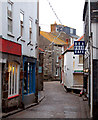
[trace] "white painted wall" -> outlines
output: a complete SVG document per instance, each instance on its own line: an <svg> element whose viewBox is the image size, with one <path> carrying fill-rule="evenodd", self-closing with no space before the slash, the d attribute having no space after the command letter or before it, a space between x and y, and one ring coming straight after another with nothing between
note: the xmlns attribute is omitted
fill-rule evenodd
<svg viewBox="0 0 98 120"><path fill-rule="evenodd" d="M73 87L73 74L74 70L83 70L83 64L79 64L79 55L74 55L74 52L66 52L64 55L64 70L63 81L64 85L68 87L69 89L72 85ZM72 63L75 62L75 64ZM75 57L74 59L72 58Z"/></svg>
<svg viewBox="0 0 98 120"><path fill-rule="evenodd" d="M91 29L93 34L92 38L93 42L93 46L97 47L98 48L98 23L92 23L91 25ZM93 59L98 59L98 49L97 49L93 48Z"/></svg>
<svg viewBox="0 0 98 120"><path fill-rule="evenodd" d="M27 1L25 0L21 1L17 0L11 0L13 3L13 32L14 38L7 35L8 32L7 27L7 0L4 0L2 3L2 26L3 24L2 31L2 36L7 39L15 42L20 44L22 44L22 55L31 56L36 57L35 50L36 52L35 48L37 41L37 23L36 25L35 21L37 18L37 0L31 0ZM20 40L17 42L17 38L20 36L20 10L24 11L24 31L23 40L25 40L25 42L24 42ZM28 47L27 44L29 41L29 18L30 16L33 20L32 31L33 36L32 34L33 37L31 41L33 45L34 46L29 45ZM29 49L33 48L33 50L32 51Z"/></svg>
<svg viewBox="0 0 98 120"><path fill-rule="evenodd" d="M2 13L1 15L2 11L2 2L0 0L0 35L2 35Z"/></svg>
<svg viewBox="0 0 98 120"><path fill-rule="evenodd" d="M72 70L73 66L72 58L73 60L72 55L72 53L70 52L68 52L64 54L64 72L65 80L63 81L65 86L67 86L69 89L73 84L73 68Z"/></svg>

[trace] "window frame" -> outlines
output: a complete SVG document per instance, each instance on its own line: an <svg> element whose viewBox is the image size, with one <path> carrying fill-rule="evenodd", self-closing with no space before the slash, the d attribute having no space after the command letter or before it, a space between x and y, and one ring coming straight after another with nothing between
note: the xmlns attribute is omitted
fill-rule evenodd
<svg viewBox="0 0 98 120"><path fill-rule="evenodd" d="M8 27L8 32L12 34L13 32L13 11L12 13L13 9L13 2L9 1L8 0L7 11L7 15ZM10 11L8 5L11 5L11 9ZM9 22L10 20L10 24Z"/></svg>
<svg viewBox="0 0 98 120"><path fill-rule="evenodd" d="M83 55L79 55L79 59L79 64L83 64ZM80 60L81 61L80 58L81 57L82 58L82 62L81 63Z"/></svg>
<svg viewBox="0 0 98 120"><path fill-rule="evenodd" d="M20 36L23 37L24 33L23 35L24 31L24 11L20 10ZM21 21L21 15L23 15L23 21Z"/></svg>
<svg viewBox="0 0 98 120"><path fill-rule="evenodd" d="M8 71L9 75L8 80L8 99L12 98L12 97L20 95L19 94L19 74L20 70L19 72L20 65L18 63L14 62L10 62L8 65ZM14 80L13 77L13 70L12 72L13 68L14 66ZM16 69L17 71L17 77L16 74ZM16 66L17 66L17 67L16 68ZM11 73L10 74L10 72L11 72ZM15 78L15 76L16 76L16 77ZM13 85L13 83L14 83L14 84Z"/></svg>
<svg viewBox="0 0 98 120"><path fill-rule="evenodd" d="M73 34L73 30L74 29L70 28L70 34Z"/></svg>
<svg viewBox="0 0 98 120"><path fill-rule="evenodd" d="M32 30L33 20L30 16L29 19L29 39L31 42L32 38ZM31 23L31 28L30 25L30 21Z"/></svg>

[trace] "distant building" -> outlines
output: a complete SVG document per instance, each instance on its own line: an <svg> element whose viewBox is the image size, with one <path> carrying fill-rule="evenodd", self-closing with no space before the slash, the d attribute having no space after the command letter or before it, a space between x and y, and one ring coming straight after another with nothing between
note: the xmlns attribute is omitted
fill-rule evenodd
<svg viewBox="0 0 98 120"><path fill-rule="evenodd" d="M53 24L51 24L51 31L52 33L57 32L64 32L72 38L72 43L71 46L74 42L74 40L79 38L80 37L76 35L76 29L63 25L57 24L56 22Z"/></svg>
<svg viewBox="0 0 98 120"><path fill-rule="evenodd" d="M61 78L61 64L59 58L59 57L62 52L62 46L65 46L67 49L68 44L69 45L68 41L66 42L65 43L66 39L67 38L63 36L66 35L65 36L67 35L65 34L62 36L64 37L65 41L61 39L57 37L59 35L55 33L55 34L49 32L45 32L41 31L40 34L39 47L43 49L44 51L44 58L43 67L44 79L50 80L52 79L56 79L60 80ZM68 39L68 36L67 37Z"/></svg>
<svg viewBox="0 0 98 120"><path fill-rule="evenodd" d="M62 68L62 85L63 83L65 87L70 90L79 90L83 89L83 55L75 55L74 52L74 43L73 45L66 49L64 53L62 54L61 59L64 59L63 62L64 62L64 66L63 67L65 68ZM83 40L83 36L81 37L76 41L81 41Z"/></svg>

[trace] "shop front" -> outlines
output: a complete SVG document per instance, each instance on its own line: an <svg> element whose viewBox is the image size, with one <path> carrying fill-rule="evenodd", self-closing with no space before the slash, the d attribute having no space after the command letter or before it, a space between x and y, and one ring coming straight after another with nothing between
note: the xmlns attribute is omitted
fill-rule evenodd
<svg viewBox="0 0 98 120"><path fill-rule="evenodd" d="M33 104L31 103L35 102L35 99L36 95L35 97L36 87L36 58L31 57L23 56L23 74L24 72L23 77L23 83L22 92L22 96L23 104L26 105Z"/></svg>
<svg viewBox="0 0 98 120"><path fill-rule="evenodd" d="M2 111L4 112L8 112L14 109L17 109L19 107L21 99L20 99L21 97L19 96L23 95L18 91L21 91L21 86L20 73L21 57L21 45L11 41L1 38L0 39L0 44L2 45L2 49L0 49L1 55L2 53L2 58L0 58L0 63L2 67L0 67L1 71L1 75L0 76L1 76L2 86L1 92L2 96Z"/></svg>

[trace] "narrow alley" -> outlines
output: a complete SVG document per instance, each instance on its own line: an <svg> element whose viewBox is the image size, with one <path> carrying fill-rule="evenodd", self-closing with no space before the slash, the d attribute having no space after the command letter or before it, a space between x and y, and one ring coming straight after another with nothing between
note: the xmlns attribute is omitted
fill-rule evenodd
<svg viewBox="0 0 98 120"><path fill-rule="evenodd" d="M66 93L66 92L63 87L60 83L61 82L55 81L51 82L44 82L44 92L45 98L43 99L39 105L35 106L18 113L8 117L9 118L88 118L89 114L88 116L88 105L87 101L83 101L82 97L78 97L80 96L78 94L70 93Z"/></svg>

